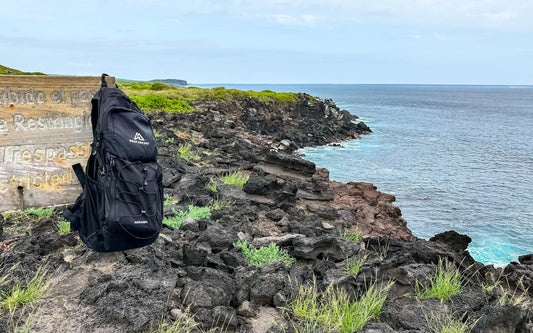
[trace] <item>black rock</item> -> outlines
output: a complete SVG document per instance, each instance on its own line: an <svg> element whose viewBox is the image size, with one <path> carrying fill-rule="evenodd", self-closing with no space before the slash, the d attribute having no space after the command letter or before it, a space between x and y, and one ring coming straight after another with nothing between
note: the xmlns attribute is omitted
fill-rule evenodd
<svg viewBox="0 0 533 333"><path fill-rule="evenodd" d="M204 266L206 263L208 252L207 250L198 246L191 244L186 243L182 247L184 263L187 265L200 266Z"/></svg>
<svg viewBox="0 0 533 333"><path fill-rule="evenodd" d="M468 245L472 240L469 236L457 233L456 231L450 230L452 231L447 231L436 235L429 240L433 241L445 243L450 246L453 250L458 252L463 251L467 249Z"/></svg>
<svg viewBox="0 0 533 333"><path fill-rule="evenodd" d="M533 254L526 254L528 255L523 255L518 257L519 262L524 265L533 265Z"/></svg>
<svg viewBox="0 0 533 333"><path fill-rule="evenodd" d="M354 242L346 240L342 238L333 236L322 236L320 237L302 237L296 238L293 242L294 249L292 254L295 258L308 260L317 259L328 259L337 262L353 256L358 252L360 248L358 244Z"/></svg>

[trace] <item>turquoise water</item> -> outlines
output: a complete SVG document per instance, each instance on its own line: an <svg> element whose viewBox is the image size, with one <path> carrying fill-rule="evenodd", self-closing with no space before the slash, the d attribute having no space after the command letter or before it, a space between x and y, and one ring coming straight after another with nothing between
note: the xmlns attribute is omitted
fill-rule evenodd
<svg viewBox="0 0 533 333"><path fill-rule="evenodd" d="M374 183L380 191L394 194L410 229L416 236L427 239L438 233L452 229L469 235L473 240L468 249L474 257L481 262L502 265L517 259L518 255L533 253L533 87L486 86L378 85L223 85L230 88L253 90L296 91L334 100L339 107L359 116L375 132L360 139L342 143L342 147L319 147L302 149L301 153L319 166L328 168L332 179L340 181L362 181Z"/></svg>

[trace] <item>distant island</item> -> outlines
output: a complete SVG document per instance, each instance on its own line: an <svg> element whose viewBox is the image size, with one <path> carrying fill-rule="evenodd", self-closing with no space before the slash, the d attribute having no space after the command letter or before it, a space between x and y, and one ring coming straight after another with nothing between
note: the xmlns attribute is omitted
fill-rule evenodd
<svg viewBox="0 0 533 333"><path fill-rule="evenodd" d="M165 83L165 84L178 87L187 86L188 84L186 80L172 79L154 79L146 82L152 83L157 82L161 83Z"/></svg>

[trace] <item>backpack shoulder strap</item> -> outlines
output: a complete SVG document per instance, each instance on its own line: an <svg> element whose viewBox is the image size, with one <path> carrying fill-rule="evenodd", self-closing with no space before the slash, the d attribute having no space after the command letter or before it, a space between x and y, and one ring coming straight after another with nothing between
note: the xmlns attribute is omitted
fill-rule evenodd
<svg viewBox="0 0 533 333"><path fill-rule="evenodd" d="M102 89L104 87L108 87L107 82L105 78L105 77L109 76L108 74L104 73L101 76L101 85Z"/></svg>
<svg viewBox="0 0 533 333"><path fill-rule="evenodd" d="M100 103L100 99L102 94L103 89L108 87L107 82L105 78L109 75L105 73L104 72L101 76L101 87L100 89L91 100L92 107L91 112L91 120L93 131L93 135L95 131L96 130L99 116Z"/></svg>

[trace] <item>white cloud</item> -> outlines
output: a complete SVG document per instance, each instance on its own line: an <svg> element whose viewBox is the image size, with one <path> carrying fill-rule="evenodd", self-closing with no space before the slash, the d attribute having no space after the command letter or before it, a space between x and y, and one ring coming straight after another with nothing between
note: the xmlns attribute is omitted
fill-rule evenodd
<svg viewBox="0 0 533 333"><path fill-rule="evenodd" d="M364 24L395 25L412 25L454 27L533 30L533 1L523 0L490 0L476 1L454 0L364 0L265 0L259 1L244 0L224 2L227 14L234 15L245 14L250 17L257 16L277 18L277 23L292 24L303 21L306 25L317 24L317 18L330 23L354 25Z"/></svg>
<svg viewBox="0 0 533 333"><path fill-rule="evenodd" d="M293 25L310 26L314 26L317 24L319 17L312 15L293 15L279 14L275 14L270 16L270 20L280 24Z"/></svg>

